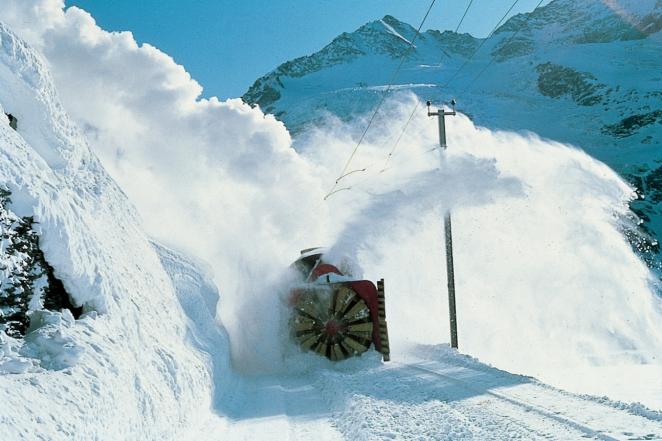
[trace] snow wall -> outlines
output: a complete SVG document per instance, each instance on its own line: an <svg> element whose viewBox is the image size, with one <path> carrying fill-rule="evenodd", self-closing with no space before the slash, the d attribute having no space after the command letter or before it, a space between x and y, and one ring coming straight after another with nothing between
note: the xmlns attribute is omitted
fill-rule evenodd
<svg viewBox="0 0 662 441"><path fill-rule="evenodd" d="M12 191L12 209L20 215L33 215L45 255L76 304L85 307L82 318L74 322L71 314L49 313L40 318L43 326L26 336L24 344L0 334L0 439L133 439L139 432L144 439L169 439L176 437L180 428L192 424L211 407L211 359L189 344L192 330L181 306L182 297L200 295L201 289L187 294L181 285L175 290L170 275L180 273L183 266L170 266L167 274L156 252L141 228L138 215L116 183L105 171L79 131L62 109L46 68L39 56L0 23L0 111L10 112L18 118L18 131L12 130L2 112L0 119L0 182ZM219 339L216 351L224 351L227 360L227 341Z"/></svg>

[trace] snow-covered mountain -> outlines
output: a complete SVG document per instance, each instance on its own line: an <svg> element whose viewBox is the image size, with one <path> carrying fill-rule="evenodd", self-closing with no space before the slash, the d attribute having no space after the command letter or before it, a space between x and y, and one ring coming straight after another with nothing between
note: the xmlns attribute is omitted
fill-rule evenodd
<svg viewBox="0 0 662 441"><path fill-rule="evenodd" d="M646 199L632 205L659 238L662 232L661 144L662 118L662 1L556 0L528 14L515 15L499 27L490 39L478 39L468 34L430 30L420 34L411 48L416 29L391 16L369 23L350 33L343 33L320 51L285 63L255 82L242 98L274 114L296 133L308 124L320 122L329 113L346 120L354 115L370 111L382 97L403 54L407 58L389 94L408 91L437 103L448 102L453 96L458 102L458 109L470 115L475 122L490 128L533 131L542 136L576 145L616 169L643 193Z"/></svg>

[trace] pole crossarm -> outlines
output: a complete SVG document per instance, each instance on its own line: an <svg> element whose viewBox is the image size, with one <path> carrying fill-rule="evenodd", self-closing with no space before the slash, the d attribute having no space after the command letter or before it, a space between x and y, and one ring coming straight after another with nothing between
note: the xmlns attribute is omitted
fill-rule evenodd
<svg viewBox="0 0 662 441"><path fill-rule="evenodd" d="M432 111L431 108L432 103L431 101L427 101L426 103L427 107L427 114L429 117L434 116L456 116L456 112L455 107L456 103L455 99L452 99L450 103L452 107L451 111L442 110Z"/></svg>

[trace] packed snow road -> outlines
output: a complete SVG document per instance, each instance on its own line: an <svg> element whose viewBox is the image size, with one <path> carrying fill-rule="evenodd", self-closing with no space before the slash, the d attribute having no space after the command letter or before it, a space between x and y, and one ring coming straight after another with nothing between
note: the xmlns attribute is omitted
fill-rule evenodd
<svg viewBox="0 0 662 441"><path fill-rule="evenodd" d="M653 411L637 405L627 405L601 398L576 395L553 388L528 377L515 375L489 367L467 357L459 355L444 346L418 348L404 360L381 364L376 357L350 361L305 373L247 378L241 380L231 399L233 404L219 413L230 416L210 421L191 434L191 439L274 440L340 440L414 439L437 440L539 440L563 440L586 439L611 440L662 440L662 412Z"/></svg>

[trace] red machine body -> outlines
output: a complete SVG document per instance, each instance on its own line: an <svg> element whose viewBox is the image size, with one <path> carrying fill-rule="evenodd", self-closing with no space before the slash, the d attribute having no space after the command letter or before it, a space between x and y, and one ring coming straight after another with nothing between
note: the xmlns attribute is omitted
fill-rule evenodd
<svg viewBox="0 0 662 441"><path fill-rule="evenodd" d="M302 283L293 288L290 293L290 304L293 309L292 329L294 338L304 350L311 350L319 353L334 361L342 360L363 353L373 344L376 350L382 354L385 361L389 359L387 324L385 318L384 285L382 280L376 284L367 280L353 280L342 273L338 267L323 261L323 253L318 249L302 251L302 257L292 265L302 277Z"/></svg>

